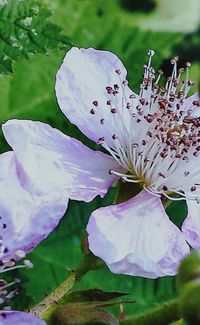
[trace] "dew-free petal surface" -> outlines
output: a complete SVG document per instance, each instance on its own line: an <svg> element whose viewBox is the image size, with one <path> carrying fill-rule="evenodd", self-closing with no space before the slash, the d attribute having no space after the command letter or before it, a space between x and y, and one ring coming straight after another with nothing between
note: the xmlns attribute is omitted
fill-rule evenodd
<svg viewBox="0 0 200 325"><path fill-rule="evenodd" d="M135 197L123 203L98 209L92 213L87 227L87 231L89 235L89 247L92 252L104 260L112 272L116 273L155 278L162 276L176 274L177 268L181 259L189 252L189 248L180 230L171 222L166 214L159 197L150 194L144 190Z"/></svg>

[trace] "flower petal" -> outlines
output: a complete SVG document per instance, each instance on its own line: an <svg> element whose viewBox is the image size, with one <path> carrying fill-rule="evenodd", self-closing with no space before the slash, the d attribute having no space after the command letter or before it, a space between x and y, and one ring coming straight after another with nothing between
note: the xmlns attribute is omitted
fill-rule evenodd
<svg viewBox="0 0 200 325"><path fill-rule="evenodd" d="M41 191L46 193L55 192L63 197L87 201L91 200L98 195L104 196L109 188L117 179L115 176L109 174L109 170L119 168L119 166L113 158L101 152L94 151L86 147L79 141L68 136L44 123L31 121L9 120L3 127L3 131L6 139L16 154L17 158L20 162L29 178L31 178L31 183L27 185L31 188L34 186ZM71 184L73 178L73 189Z"/></svg>
<svg viewBox="0 0 200 325"><path fill-rule="evenodd" d="M54 199L45 194L38 194L34 192L27 191L23 186L23 183L20 176L21 172L20 167L17 162L13 152L8 152L0 155L0 168L1 172L0 179L0 225L1 241L0 260L8 260L12 258L17 259L17 255L14 254L19 250L23 250L27 253L49 234L56 226L64 214L67 206L68 201L66 197L64 203L62 197L55 196Z"/></svg>
<svg viewBox="0 0 200 325"><path fill-rule="evenodd" d="M0 325L14 325L12 324L19 325L46 325L46 322L28 313L21 312L17 311L0 311Z"/></svg>
<svg viewBox="0 0 200 325"><path fill-rule="evenodd" d="M189 248L185 241L183 236L179 229L171 222L166 214L159 197L150 194L143 190L140 194L126 202L120 204L98 209L92 213L87 227L87 231L89 235L89 246L91 251L105 261L112 272L117 273L154 278L167 275L175 275L180 259L189 252Z"/></svg>
<svg viewBox="0 0 200 325"><path fill-rule="evenodd" d="M186 239L191 246L192 247L199 250L200 248L200 203L194 200L187 200L188 212L187 218L185 220L182 226L182 231Z"/></svg>
<svg viewBox="0 0 200 325"><path fill-rule="evenodd" d="M130 121L130 115L126 106L129 100L132 106L133 99L128 98L133 93L128 86L122 83L126 78L127 73L121 61L112 52L95 50L91 48L87 49L81 49L74 47L67 53L61 66L57 74L56 83L56 93L58 102L61 109L70 121L78 126L83 133L96 142L98 142L100 138L104 137L108 145L113 145L112 134L118 134L123 125L124 130L128 129ZM117 89L117 93L114 95L107 92L106 87L111 87ZM111 113L111 108L115 108L118 113ZM106 103L111 99L111 106ZM115 72L120 70L120 75Z"/></svg>

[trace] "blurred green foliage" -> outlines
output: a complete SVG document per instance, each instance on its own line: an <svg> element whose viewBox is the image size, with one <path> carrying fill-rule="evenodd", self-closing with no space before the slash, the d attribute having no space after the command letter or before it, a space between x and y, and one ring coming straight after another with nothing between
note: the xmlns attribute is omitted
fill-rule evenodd
<svg viewBox="0 0 200 325"><path fill-rule="evenodd" d="M61 29L56 25L49 22L48 19L50 15L50 11L43 7L39 1L33 0L9 0L6 2L0 2L0 73L8 74L13 72L12 61L24 58L29 59L29 53L45 53L50 48L59 48L66 49L70 46L67 37L60 35Z"/></svg>
<svg viewBox="0 0 200 325"><path fill-rule="evenodd" d="M128 79L133 90L138 91L140 82L142 78L143 66L147 59L145 54L149 48L153 48L156 52L154 59L155 67L159 68L165 60L169 60L173 55L178 54L185 60L186 51L191 59L196 56L188 45L189 40L193 45L192 50L196 52L196 34L192 32L190 39L177 28L174 32L163 31L163 28L152 28L151 24L145 29L142 25L145 17L149 20L149 14L138 15L135 11L127 12L120 6L119 1L111 0L106 1L96 0L45 0L46 5L51 9L53 14L50 19L53 24L57 24L61 27L63 35L70 37L74 45L79 46L110 50L117 54L124 63L128 71ZM40 301L49 292L65 279L67 275L66 268L75 268L82 257L80 244L90 213L99 206L111 204L116 190L112 189L104 199L97 198L92 202L87 204L82 202L71 202L68 211L56 230L28 256L36 267L29 271L23 270L16 272L15 276L22 278L22 290L20 296L13 301L13 307L23 309ZM48 56L41 54L14 63L14 76L0 76L1 123L11 118L30 119L38 120L48 123L53 126L95 148L96 146L83 135L74 125L70 124L60 111L56 102L54 90L55 75L65 53L63 50L48 50ZM152 280L112 274L107 268L90 272L76 285L76 289L99 288L109 291L123 291L130 292L131 300L136 300L136 304L125 306L125 314L131 314L141 312L161 302L173 298L176 292L174 279L169 277L156 280ZM186 213L186 206L182 203L175 203L169 207L168 212L179 225ZM197 80L199 64L195 63L191 71L191 77ZM1 152L9 149L4 140L1 136ZM113 307L114 314L119 315L118 307ZM161 9L156 6L155 14ZM158 23L162 25L162 18ZM154 10L150 15L154 16ZM188 18L190 14L188 9Z"/></svg>

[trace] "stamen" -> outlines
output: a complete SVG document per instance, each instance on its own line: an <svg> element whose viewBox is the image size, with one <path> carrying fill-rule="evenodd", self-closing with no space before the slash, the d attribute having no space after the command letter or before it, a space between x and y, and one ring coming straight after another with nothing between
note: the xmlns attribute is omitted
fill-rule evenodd
<svg viewBox="0 0 200 325"><path fill-rule="evenodd" d="M189 173L187 165L192 157L194 160L200 153L200 117L193 117L193 106L200 106L199 102L191 104L191 109L185 109L184 102L190 88L194 84L189 79L189 72L190 64L186 63L186 79L181 88L180 81L184 69L177 69L178 57L174 57L171 61L173 65L172 73L162 88L159 84L160 79L163 74L163 70L158 70L158 76L155 80L155 69L151 66L152 58L155 54L153 50L148 50L148 61L144 68L144 77L140 89L139 97L129 91L127 80L123 80L119 69L115 70L115 79L117 73L117 80L105 88L105 92L107 99L104 104L108 114L105 120L102 111L102 104L95 99L92 103L93 107L90 111L98 120L99 124L109 123L110 133L100 136L99 142L119 164L123 168L123 172L110 170L111 174L116 176L127 182L140 183L142 187L153 195L164 196L173 201L185 200L184 190L187 190L187 200L189 194L192 200L200 200L195 194L198 192L200 184L192 184L188 185L187 177ZM177 171L178 176L183 178L183 186L177 179L177 186L175 186L174 176ZM190 173L190 179L194 176ZM103 133L104 128L101 127Z"/></svg>

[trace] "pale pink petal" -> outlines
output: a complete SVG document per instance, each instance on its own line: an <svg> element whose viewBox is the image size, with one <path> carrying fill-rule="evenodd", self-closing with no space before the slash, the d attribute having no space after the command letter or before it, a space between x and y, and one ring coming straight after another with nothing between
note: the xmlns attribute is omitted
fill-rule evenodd
<svg viewBox="0 0 200 325"><path fill-rule="evenodd" d="M162 276L175 274L180 261L185 255L189 253L189 247L186 243L181 231L171 222L166 214L159 197L150 194L144 190L139 194L126 202L120 204L98 209L92 213L87 227L87 231L89 235L89 247L92 252L104 260L112 272L116 273L155 278Z"/></svg>
<svg viewBox="0 0 200 325"><path fill-rule="evenodd" d="M27 190L23 187L23 183L20 176L21 175L20 168L13 152L8 152L0 155L0 226L1 241L0 242L0 260L18 259L17 251L22 250L27 253L33 248L42 240L48 236L51 231L55 228L62 217L65 213L68 201L66 197L64 202L62 195L61 197L45 194L38 194L33 191Z"/></svg>
<svg viewBox="0 0 200 325"><path fill-rule="evenodd" d="M39 189L40 192L45 193L55 192L67 198L89 201L93 199L96 195L104 196L111 185L115 182L117 178L109 173L110 169L119 169L118 163L111 157L101 152L94 151L85 146L77 140L65 135L58 130L53 128L46 124L40 122L13 120L9 120L3 127L3 131L6 139L14 151L28 178L25 182L27 187ZM73 188L72 185L72 178L73 180Z"/></svg>
<svg viewBox="0 0 200 325"><path fill-rule="evenodd" d="M185 220L182 226L182 231L186 239L192 248L200 250L200 203L199 203L195 200L187 200L188 212L187 218Z"/></svg>
<svg viewBox="0 0 200 325"><path fill-rule="evenodd" d="M71 122L77 125L83 133L96 142L98 142L100 138L104 137L107 143L112 146L112 134L118 134L123 125L124 132L128 130L130 122L130 115L126 106L129 101L132 106L133 99L128 98L133 93L128 86L124 86L122 82L126 80L126 71L122 63L113 53L106 51L101 51L90 48L86 49L74 47L67 53L61 66L57 74L56 83L56 95L61 109ZM106 87L112 87L114 90L114 84L118 92L116 95L108 94ZM111 113L111 107L107 103L110 99L112 103L111 106L117 110L117 113ZM120 70L120 74L115 72Z"/></svg>
<svg viewBox="0 0 200 325"><path fill-rule="evenodd" d="M18 311L0 311L0 325L46 325L46 322L28 313L26 313Z"/></svg>

